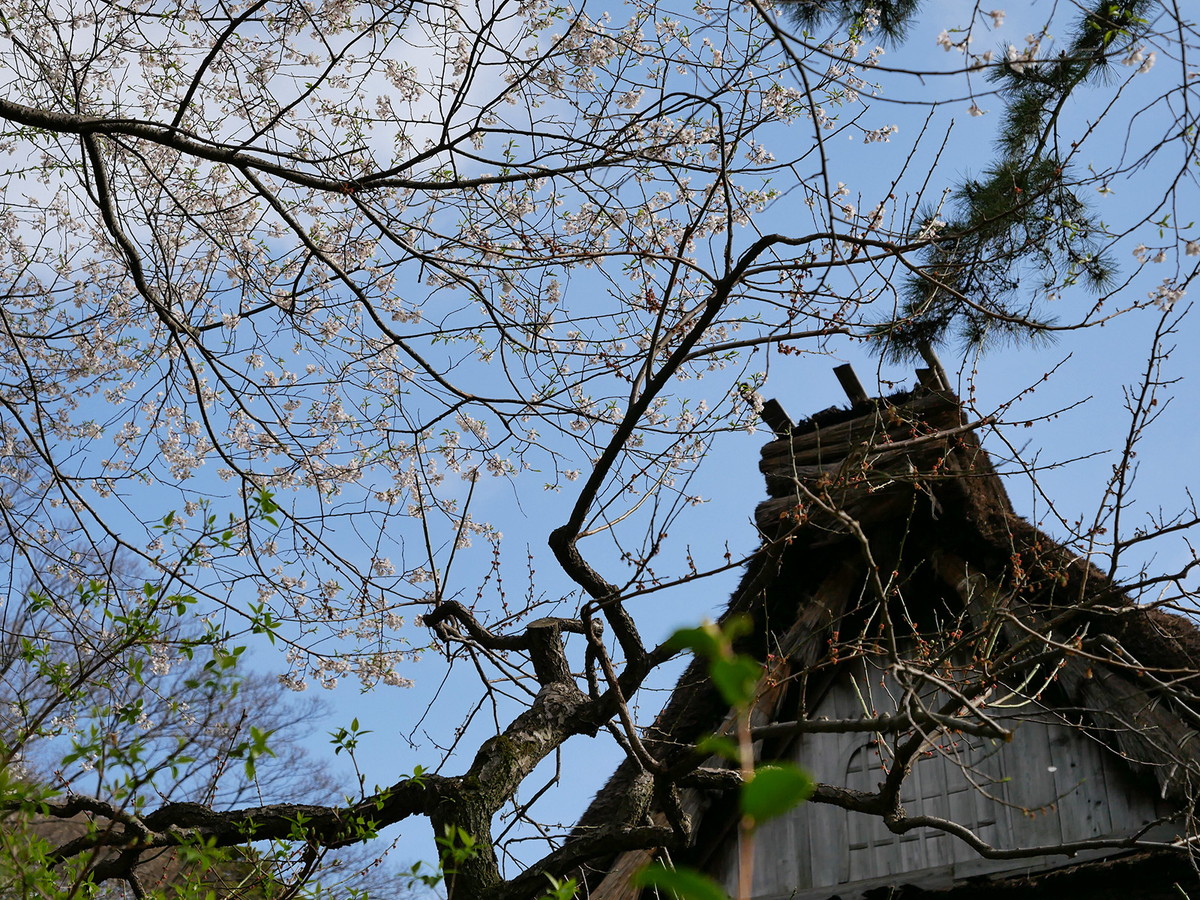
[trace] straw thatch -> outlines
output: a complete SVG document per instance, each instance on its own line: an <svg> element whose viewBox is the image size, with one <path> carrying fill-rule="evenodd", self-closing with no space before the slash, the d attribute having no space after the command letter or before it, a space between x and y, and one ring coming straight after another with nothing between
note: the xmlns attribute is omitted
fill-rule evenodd
<svg viewBox="0 0 1200 900"><path fill-rule="evenodd" d="M1005 728L1026 718L1071 729L1130 779L1147 799L1128 801L1161 817L1155 839L1129 833L1129 844L1170 843L1160 835L1188 835L1200 785L1200 701L1200 633L1190 618L1137 604L1100 570L1017 515L977 436L978 422L966 422L957 400L926 373L926 386L887 399L858 401L850 410L830 410L793 426L775 405L768 410L777 439L763 447L761 464L769 495L754 514L764 542L725 612L749 614L756 628L738 649L765 661L774 686L755 705L757 723L801 721L759 743L760 759L787 757L801 733L853 667L882 682L898 668L883 636L889 632L915 669L923 666L979 700L977 708L958 711L965 723L981 716ZM703 667L692 664L646 736L647 747L673 769L696 763L693 742L724 727L731 713L708 683ZM579 822L577 836L659 819L649 776L628 761L619 768ZM698 788L682 791L681 806L692 819L691 846L682 855L724 877L722 844L735 839L736 812L727 795ZM655 854L637 850L606 861L586 873L586 896L608 900L637 897L626 878ZM1022 700L1021 712L987 712L987 702L999 693ZM1028 870L1064 864L1065 855L1025 861ZM957 729L942 724L929 727L929 746ZM995 883L1011 874L998 863L986 871ZM840 785L832 783L822 800L835 800ZM1113 775L1095 772L1092 781L1113 783ZM1061 802L1067 817L1069 799L1050 797L1047 806ZM1105 828L1116 829L1120 817L1114 811Z"/></svg>

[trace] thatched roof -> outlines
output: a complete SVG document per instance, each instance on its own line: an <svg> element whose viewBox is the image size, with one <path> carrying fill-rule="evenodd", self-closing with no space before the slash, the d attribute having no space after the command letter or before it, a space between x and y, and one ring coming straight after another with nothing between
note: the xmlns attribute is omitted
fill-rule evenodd
<svg viewBox="0 0 1200 900"><path fill-rule="evenodd" d="M803 718L820 683L838 669L837 644L867 654L881 602L870 589L871 571L883 574L889 619L917 645L939 632L943 653L973 656L978 679L1002 648L1011 667L1022 653L1044 668L1051 657L1053 681L1046 689L1066 720L1086 730L1157 794L1190 813L1200 790L1200 633L1190 618L1138 605L1096 567L1016 514L975 431L987 422L967 422L958 401L929 373L922 373L922 385L886 399L870 399L849 387L853 407L826 411L793 425L774 403L764 416L777 434L761 451L768 496L754 513L764 546L749 566L724 615L747 613L757 626L739 649L773 665L780 686L755 707L760 720ZM646 737L648 748L671 767L687 765L694 740L721 729L730 712L712 689L700 664L690 665ZM628 760L618 769L578 823L578 835L643 821L655 812L649 777ZM702 790L684 791L683 807L701 826L710 798ZM978 630L953 647L944 623L956 621ZM633 896L597 888L609 865L588 880L594 896ZM648 854L626 854L611 865L630 869L644 862ZM766 742L764 757L779 749ZM990 629L986 652L981 629Z"/></svg>
<svg viewBox="0 0 1200 900"><path fill-rule="evenodd" d="M137 857L102 848L94 851L89 866L92 871L132 868L141 887L161 898L193 898L201 888L205 891L198 896L252 900L268 896L263 874L256 871L254 849L234 848L214 849L204 866L173 848L144 849ZM0 816L0 830L5 831L6 851L21 846L21 852L13 855L29 865L51 851L104 830L123 827L103 817L84 812L65 818L14 811ZM63 896L74 896L67 887L79 874L67 867L59 872L63 888ZM108 892L101 890L101 896L124 896L118 891Z"/></svg>

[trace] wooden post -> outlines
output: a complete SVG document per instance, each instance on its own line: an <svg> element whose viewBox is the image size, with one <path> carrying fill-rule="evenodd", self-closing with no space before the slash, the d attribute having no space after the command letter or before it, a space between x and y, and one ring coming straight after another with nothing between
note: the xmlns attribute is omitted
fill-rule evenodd
<svg viewBox="0 0 1200 900"><path fill-rule="evenodd" d="M918 381L922 386L931 391L936 392L941 392L946 390L946 386L942 383L942 379L937 371L931 368L917 368L916 373Z"/></svg>
<svg viewBox="0 0 1200 900"><path fill-rule="evenodd" d="M859 381L850 364L844 364L835 368L834 372L851 402L855 406L869 402L870 398Z"/></svg>
<svg viewBox="0 0 1200 900"><path fill-rule="evenodd" d="M760 412L760 417L765 424L770 427L776 436L781 439L788 437L792 432L794 425L790 417L775 398L765 402Z"/></svg>

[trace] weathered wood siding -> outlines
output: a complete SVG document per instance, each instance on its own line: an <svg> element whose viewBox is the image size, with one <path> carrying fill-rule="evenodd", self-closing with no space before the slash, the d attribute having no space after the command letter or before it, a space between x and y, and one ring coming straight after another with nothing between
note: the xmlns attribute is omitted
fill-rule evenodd
<svg viewBox="0 0 1200 900"><path fill-rule="evenodd" d="M931 743L907 779L902 796L907 813L942 817L971 828L981 839L998 848L1051 846L1084 839L1130 835L1164 814L1152 794L1141 789L1108 753L1086 734L1044 709L1030 704L1005 711L1004 720L1015 732L1011 743L960 735L944 736ZM973 874L1030 872L1074 861L1063 855L1017 860L985 860L958 838L934 829L917 829L900 836L890 832L880 819L811 802L762 827L757 836L754 898L769 900L827 897L835 893L845 900L875 886L906 883L929 887L945 886ZM875 736L860 734L813 734L797 740L789 756L821 782L874 792L885 776L888 752ZM869 678L863 669L842 674L818 707L816 716L848 720L895 707L899 689L876 671ZM716 870L729 889L736 885L737 847L728 845Z"/></svg>

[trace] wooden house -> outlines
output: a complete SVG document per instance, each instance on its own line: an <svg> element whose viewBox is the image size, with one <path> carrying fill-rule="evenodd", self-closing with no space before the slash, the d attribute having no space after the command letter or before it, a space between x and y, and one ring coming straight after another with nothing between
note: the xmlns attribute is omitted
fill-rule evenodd
<svg viewBox="0 0 1200 900"><path fill-rule="evenodd" d="M761 451L768 496L755 511L763 545L725 613L751 615L755 628L740 650L758 656L767 674L753 713L756 758L796 761L819 783L813 799L759 829L754 843L754 900L1039 895L1200 899L1188 846L1200 832L1193 818L1200 784L1200 635L1190 618L1133 602L1105 573L1016 515L976 432L985 422L970 422L934 372L922 370L915 390L886 399L869 399L845 366L839 372L853 405L794 424L772 403L763 413L777 437ZM682 847L622 853L584 873L584 898L636 900L629 875L658 854L707 872L733 889L739 863L736 795L716 758L698 759L693 742L730 727L730 715L698 664L691 665L647 736L647 746L674 771L697 770L682 779L677 810L689 821ZM628 761L619 769L579 823L577 835L667 819L650 775Z"/></svg>

